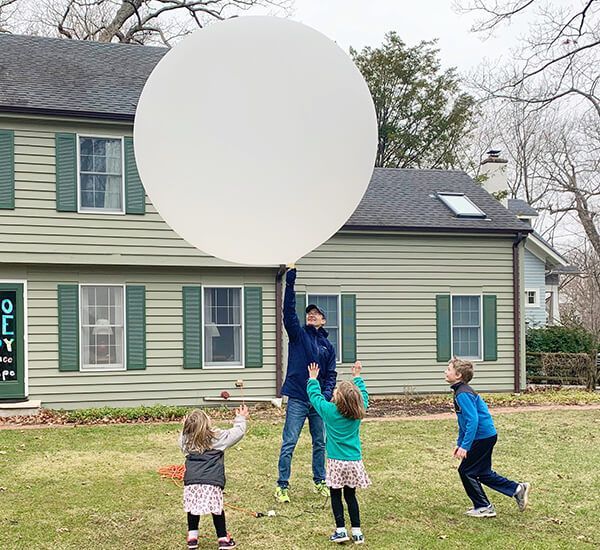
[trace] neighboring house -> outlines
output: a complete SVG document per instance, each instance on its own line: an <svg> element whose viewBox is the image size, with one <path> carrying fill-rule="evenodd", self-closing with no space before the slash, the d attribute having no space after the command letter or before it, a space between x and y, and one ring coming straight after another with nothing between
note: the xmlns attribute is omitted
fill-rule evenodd
<svg viewBox="0 0 600 550"><path fill-rule="evenodd" d="M535 231L528 236L525 246L525 261L524 265L525 289L525 321L528 327L537 327L560 324L560 277L577 275L581 272L575 266L569 265L568 261L547 241ZM521 220L533 226L533 219L538 216L538 212L524 201L517 199L509 199L507 207L512 212Z"/></svg>
<svg viewBox="0 0 600 550"><path fill-rule="evenodd" d="M131 136L136 104L146 78L166 50L158 48L6 35L0 35L0 232L3 242L0 270L2 330L0 401L39 400L46 407L132 406L142 404L204 404L226 390L236 396L235 381L242 379L247 400L269 400L278 393L285 366L285 339L280 312L283 288L280 267L242 267L207 255L189 245L168 227L145 195L135 165ZM345 226L331 239L298 262L298 308L314 300L327 310L330 336L338 351L340 372L345 376L356 357L362 359L372 395L448 391L442 373L452 353L477 360L476 388L495 391L523 388L522 280L519 274L524 255L523 239L531 230L461 171L376 169L365 197ZM318 205L306 218L327 214L327 205ZM300 232L304 220L296 220Z"/></svg>
<svg viewBox="0 0 600 550"><path fill-rule="evenodd" d="M524 264L524 319L527 327L538 327L560 323L559 300L559 278L561 274L576 272L564 257L549 243L535 231L529 234L525 243ZM506 168L507 160L501 158L498 150L491 150L482 164L482 171L487 177L483 184L490 193L497 193L508 192L508 182L506 174ZM538 216L537 210L529 205L525 200L505 198L501 201L516 217L532 228L534 219Z"/></svg>

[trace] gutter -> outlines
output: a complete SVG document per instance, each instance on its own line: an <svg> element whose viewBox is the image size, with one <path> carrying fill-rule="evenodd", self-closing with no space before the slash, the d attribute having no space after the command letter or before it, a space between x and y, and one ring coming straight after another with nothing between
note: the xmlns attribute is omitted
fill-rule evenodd
<svg viewBox="0 0 600 550"><path fill-rule="evenodd" d="M20 106L0 106L0 113L5 113L27 115L33 115L55 117L100 120L125 122L134 123L135 114L130 113L116 113L89 111L75 111L63 109L50 109L30 107Z"/></svg>
<svg viewBox="0 0 600 550"><path fill-rule="evenodd" d="M275 375L276 397L281 399L281 390L283 382L283 320L282 316L283 302L283 276L286 271L285 265L281 265L278 270L275 279L275 302L276 306L275 323L275 355Z"/></svg>
<svg viewBox="0 0 600 550"><path fill-rule="evenodd" d="M380 232L411 232L434 233L462 233L469 234L473 233L482 234L515 235L533 233L533 229L523 228L503 228L467 227L425 226L388 226L366 225L344 225L339 231Z"/></svg>
<svg viewBox="0 0 600 550"><path fill-rule="evenodd" d="M515 237L512 248L513 270L513 302L514 350L514 393L520 393L521 379L520 367L521 351L522 342L521 341L521 310L520 306L521 294L520 273L519 246L527 237L526 233L519 232Z"/></svg>

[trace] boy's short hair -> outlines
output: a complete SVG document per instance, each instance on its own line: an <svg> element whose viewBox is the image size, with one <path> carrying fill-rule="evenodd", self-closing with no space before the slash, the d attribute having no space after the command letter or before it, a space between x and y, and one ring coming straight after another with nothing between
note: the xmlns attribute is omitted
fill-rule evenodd
<svg viewBox="0 0 600 550"><path fill-rule="evenodd" d="M474 373L474 364L470 361L460 359L455 356L450 361L451 365L457 373L461 375L462 382L468 383L472 380Z"/></svg>

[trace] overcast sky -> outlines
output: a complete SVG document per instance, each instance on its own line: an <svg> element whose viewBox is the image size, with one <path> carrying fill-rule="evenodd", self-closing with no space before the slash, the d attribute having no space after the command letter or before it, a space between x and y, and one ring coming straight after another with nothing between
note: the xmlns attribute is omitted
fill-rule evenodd
<svg viewBox="0 0 600 550"><path fill-rule="evenodd" d="M498 60L500 56L508 56L510 49L515 47L517 37L527 31L524 22L512 23L510 27L503 27L497 35L485 42L469 30L478 17L471 14L459 14L452 9L452 0L295 0L295 10L291 18L309 25L336 41L347 52L349 45L359 49L366 45L377 46L381 44L385 33L393 29L409 45L416 45L419 41L438 38L441 58L445 68L454 66L465 72L476 66L486 58L489 62Z"/></svg>

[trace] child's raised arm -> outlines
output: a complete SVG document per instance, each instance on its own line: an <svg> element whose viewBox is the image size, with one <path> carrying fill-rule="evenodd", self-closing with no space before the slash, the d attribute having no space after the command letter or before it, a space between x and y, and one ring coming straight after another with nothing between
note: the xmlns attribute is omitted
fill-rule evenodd
<svg viewBox="0 0 600 550"><path fill-rule="evenodd" d="M307 382L307 392L310 402L320 416L324 419L328 416L328 414L336 410L335 404L327 401L322 394L320 385L317 379L319 372L319 366L315 363L311 363L308 368L309 374L309 378Z"/></svg>
<svg viewBox="0 0 600 550"><path fill-rule="evenodd" d="M356 361L352 367L351 372L354 378L354 382L361 392L363 399L365 410L368 408L369 402L369 396L363 378L361 377L362 365L361 361Z"/></svg>
<svg viewBox="0 0 600 550"><path fill-rule="evenodd" d="M227 430L221 430L216 436L213 445L213 449L223 451L239 442L245 434L246 430L246 420L249 415L249 411L247 405L243 405L235 410L236 416L233 423L233 427Z"/></svg>

